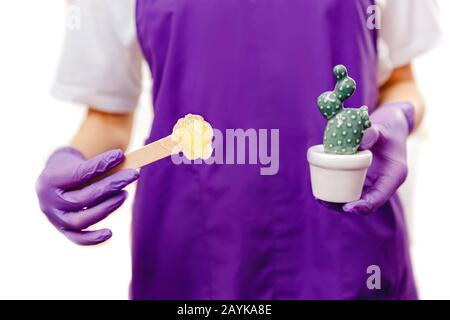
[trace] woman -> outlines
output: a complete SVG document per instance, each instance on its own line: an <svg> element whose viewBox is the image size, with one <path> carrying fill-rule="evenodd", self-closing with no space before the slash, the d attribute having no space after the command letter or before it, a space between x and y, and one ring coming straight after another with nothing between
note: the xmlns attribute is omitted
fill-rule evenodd
<svg viewBox="0 0 450 320"><path fill-rule="evenodd" d="M112 237L109 230L85 231L89 226L103 219L126 200L124 187L138 178L136 170L124 170L84 188L75 188L123 161L132 126L133 110L140 92L140 48L152 72L154 119L148 143L167 135L178 118L190 112L201 114L219 130L230 128L280 129L279 173L272 176L262 176L256 167L248 165L174 165L169 158L141 169L133 211L132 238L133 273L130 293L132 299L340 299L373 298L413 299L417 298L409 255L407 234L401 204L395 192L407 177L406 140L411 131L421 123L424 106L416 87L410 64L414 57L436 45L438 34L432 1L396 1L379 3L383 7L381 31L367 23L374 1L364 0L341 1L333 0L197 0L138 0L135 11L132 1L72 0L81 10L81 30L69 31L54 91L56 96L89 105L87 116L69 147L56 150L36 183L42 209L52 223L73 242L84 245L98 244ZM315 106L317 95L333 86L332 67L340 63L346 65L358 84L356 93L349 102L349 106L369 105L373 127L366 132L361 147L371 149L374 155L362 199L344 206L318 202L312 197L306 153L307 147L320 143L325 123ZM369 270L379 271L381 285L368 286ZM137 37L131 18L135 14Z"/></svg>

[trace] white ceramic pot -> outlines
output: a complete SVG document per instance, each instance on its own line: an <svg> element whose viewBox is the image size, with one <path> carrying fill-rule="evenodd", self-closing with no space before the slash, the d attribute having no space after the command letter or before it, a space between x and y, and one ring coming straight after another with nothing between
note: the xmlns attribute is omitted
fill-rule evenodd
<svg viewBox="0 0 450 320"><path fill-rule="evenodd" d="M370 167L372 160L372 153L368 150L356 152L356 154L348 155L328 154L324 152L323 145L316 145L308 149L307 158L310 165L311 180L313 195L320 200L336 203L346 203L360 199L368 168Z"/></svg>

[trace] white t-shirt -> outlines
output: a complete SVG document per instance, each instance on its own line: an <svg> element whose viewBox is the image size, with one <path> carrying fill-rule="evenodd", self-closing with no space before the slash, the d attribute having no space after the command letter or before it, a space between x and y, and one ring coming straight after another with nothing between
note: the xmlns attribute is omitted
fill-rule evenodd
<svg viewBox="0 0 450 320"><path fill-rule="evenodd" d="M53 96L69 101L94 106L100 110L113 113L123 113L132 111L136 107L141 91L143 59L136 34L135 19L135 0L68 0L72 8L79 8L79 10L70 10L72 14L80 13L80 27L67 28L61 58L52 90ZM378 40L379 62L379 80L382 84L389 76L393 69L407 64L417 56L437 45L440 39L440 30L438 22L438 10L435 0L377 0L381 11L381 27Z"/></svg>

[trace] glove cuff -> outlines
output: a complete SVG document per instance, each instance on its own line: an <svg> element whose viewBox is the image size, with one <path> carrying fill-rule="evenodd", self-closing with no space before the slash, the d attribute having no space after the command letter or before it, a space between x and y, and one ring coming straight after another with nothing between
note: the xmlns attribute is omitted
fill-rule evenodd
<svg viewBox="0 0 450 320"><path fill-rule="evenodd" d="M85 156L78 150L72 147L68 146L63 146L65 147L61 147L55 150L52 155L53 155L61 153L68 153L77 156L81 157L81 158L85 159Z"/></svg>
<svg viewBox="0 0 450 320"><path fill-rule="evenodd" d="M413 131L415 124L415 109L412 103L407 101L402 102L388 103L384 105L383 104L383 108L388 108L397 109L401 110L407 122L408 128L408 134L409 134Z"/></svg>
<svg viewBox="0 0 450 320"><path fill-rule="evenodd" d="M412 103L410 102L403 102L398 104L400 109L404 112L402 113L404 114L408 124L408 131L409 135L413 130L415 125L415 109Z"/></svg>

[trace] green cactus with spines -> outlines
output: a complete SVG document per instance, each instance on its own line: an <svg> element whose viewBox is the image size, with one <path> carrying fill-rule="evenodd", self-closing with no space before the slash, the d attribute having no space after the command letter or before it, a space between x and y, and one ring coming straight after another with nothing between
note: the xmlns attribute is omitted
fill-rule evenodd
<svg viewBox="0 0 450 320"><path fill-rule="evenodd" d="M357 151L361 142L364 130L371 126L367 106L363 106L358 109L354 108L345 108L343 102L352 96L356 88L356 84L354 80L348 76L347 68L341 64L334 67L333 72L336 79L336 84L334 90L322 93L319 97L317 103L320 111L328 121L323 140L324 149L326 153L339 154L355 154Z"/></svg>

